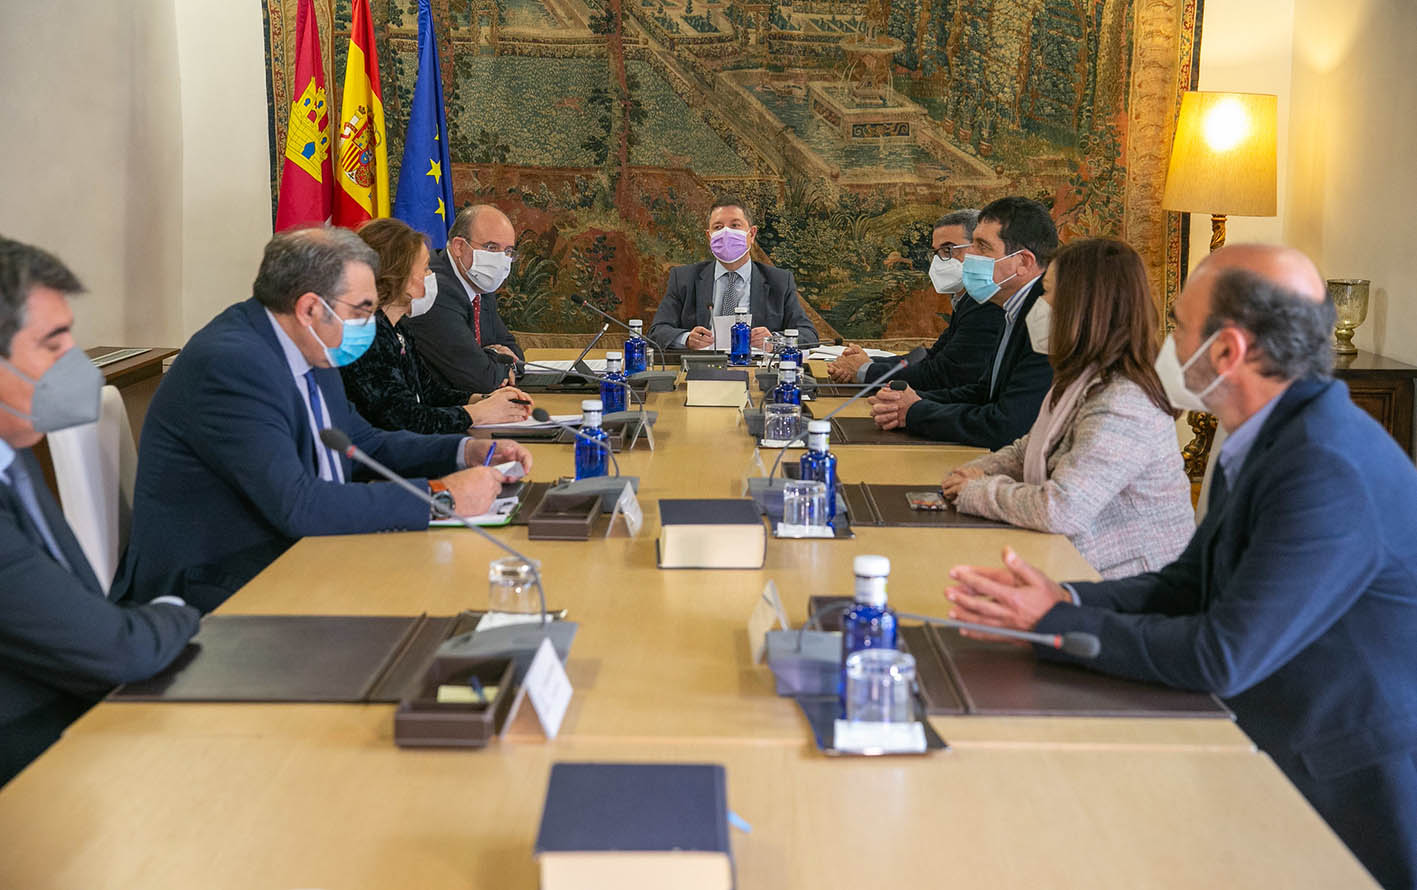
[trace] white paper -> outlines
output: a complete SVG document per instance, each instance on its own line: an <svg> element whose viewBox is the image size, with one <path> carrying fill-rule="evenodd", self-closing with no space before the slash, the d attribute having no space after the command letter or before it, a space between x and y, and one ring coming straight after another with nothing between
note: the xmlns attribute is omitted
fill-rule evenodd
<svg viewBox="0 0 1417 890"><path fill-rule="evenodd" d="M501 472L508 481L516 481L522 479L526 474L525 469L520 462L514 461L509 461L504 463L494 465L493 469Z"/></svg>
<svg viewBox="0 0 1417 890"><path fill-rule="evenodd" d="M553 370L560 371L570 371L575 363L571 359L536 361L534 370L541 371ZM608 366L606 359L587 359L582 359L582 364L597 374L603 374Z"/></svg>
<svg viewBox="0 0 1417 890"><path fill-rule="evenodd" d="M713 317L711 323L714 340L710 348L720 352L729 352L731 345L731 328L736 322L735 316L731 315Z"/></svg>
<svg viewBox="0 0 1417 890"><path fill-rule="evenodd" d="M498 611L483 613L473 632L486 631L508 626L531 624L540 624L542 619L540 612L530 613L515 613Z"/></svg>
<svg viewBox="0 0 1417 890"><path fill-rule="evenodd" d="M833 360L840 357L845 351L846 346L828 345L813 347L805 356L806 360ZM888 351L870 348L865 348L864 353L871 358L889 358L896 357L896 354Z"/></svg>
<svg viewBox="0 0 1417 890"><path fill-rule="evenodd" d="M768 581L748 620L747 629L752 659L754 664L762 663L766 648L766 634L776 622L781 630L788 630L784 609L774 581Z"/></svg>
<svg viewBox="0 0 1417 890"><path fill-rule="evenodd" d="M835 724L833 748L838 751L863 754L920 753L926 751L926 741L923 727L919 722L903 723L861 722L838 719Z"/></svg>
<svg viewBox="0 0 1417 890"><path fill-rule="evenodd" d="M778 523L774 530L774 536L778 538L800 539L811 538L835 538L835 532L830 526L816 527L784 523Z"/></svg>
<svg viewBox="0 0 1417 890"><path fill-rule="evenodd" d="M550 429L559 425L551 421L557 421L561 424L566 424L579 427L582 416L579 412L575 414L562 414L550 415L550 421L544 422L529 418L521 421L495 424L483 424L475 425L474 429L505 431Z"/></svg>
<svg viewBox="0 0 1417 890"><path fill-rule="evenodd" d="M482 515L463 517L469 522L478 526L501 526L509 523L519 502L519 497L513 496L494 500L488 511ZM456 519L431 519L429 527L460 527L464 524Z"/></svg>
<svg viewBox="0 0 1417 890"><path fill-rule="evenodd" d="M547 738L555 739L573 693L571 684L549 638L545 638L539 646L523 680L523 688L530 701Z"/></svg>

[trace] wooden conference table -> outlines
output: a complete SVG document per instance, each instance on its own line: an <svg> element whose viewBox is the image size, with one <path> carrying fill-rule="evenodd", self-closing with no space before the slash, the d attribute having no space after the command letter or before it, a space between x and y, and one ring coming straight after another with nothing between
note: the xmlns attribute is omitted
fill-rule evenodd
<svg viewBox="0 0 1417 890"><path fill-rule="evenodd" d="M851 558L865 552L892 557L891 600L898 608L944 615L943 577L958 562L995 562L1005 544L1059 578L1096 577L1065 538L1022 531L858 529L855 541L771 541L762 571L662 572L653 567L658 497L738 496L753 450L732 409L684 408L682 391L648 397L660 414L656 449L619 454L623 473L639 475L647 525L639 538L528 543L524 526L494 532L542 560L548 599L581 625L566 668L576 692L555 742L516 732L483 751L400 750L393 745L391 705L101 704L74 725L53 749L0 792L0 887L535 888L533 846L548 769L555 760L675 760L725 763L730 806L754 827L733 839L739 888L845 888L897 886L1084 887L1371 887L1364 871L1266 757L1229 720L935 717L953 750L923 758L843 759L818 754L796 706L774 695L770 673L749 661L745 622L766 581L775 579L794 622L804 617L807 595L851 592ZM303 540L221 608L228 614L448 614L485 605L486 563L500 552L464 530ZM964 447L835 447L846 480L928 482L978 452ZM571 473L570 447L532 444L536 479ZM573 413L579 396L538 397L552 413Z"/></svg>

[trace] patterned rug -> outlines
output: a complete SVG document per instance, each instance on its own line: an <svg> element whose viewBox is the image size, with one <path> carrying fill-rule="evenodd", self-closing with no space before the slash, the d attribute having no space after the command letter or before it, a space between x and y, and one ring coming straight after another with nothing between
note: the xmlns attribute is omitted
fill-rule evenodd
<svg viewBox="0 0 1417 890"><path fill-rule="evenodd" d="M1025 194L1049 205L1065 240L1091 235L1124 237L1146 258L1159 306L1168 305L1178 287L1184 246L1181 217L1160 208L1173 122L1181 91L1194 85L1202 0L532 0L432 0L445 81L456 201L494 203L508 212L519 230L519 258L501 297L502 311L513 328L563 334L599 327L567 298L578 293L623 319L652 316L670 266L706 257L706 211L715 194L730 192L747 200L759 226L759 259L791 269L824 337L934 339L945 306L926 279L931 222L944 212L1010 194ZM391 163L398 165L417 66L416 0L373 0ZM294 58L296 0L266 0L272 146L283 145ZM340 89L350 21L349 0L315 0L333 100Z"/></svg>

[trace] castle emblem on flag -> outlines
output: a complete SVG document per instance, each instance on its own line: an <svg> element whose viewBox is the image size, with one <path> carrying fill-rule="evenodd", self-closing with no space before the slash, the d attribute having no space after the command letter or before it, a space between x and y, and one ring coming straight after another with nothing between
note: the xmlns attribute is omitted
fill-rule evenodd
<svg viewBox="0 0 1417 890"><path fill-rule="evenodd" d="M367 189L375 182L372 168L374 160L374 150L379 140L378 134L371 125L371 118L366 105L360 104L348 120L344 122L340 136L342 151L340 162L343 175L362 189Z"/></svg>
<svg viewBox="0 0 1417 890"><path fill-rule="evenodd" d="M317 86L313 76L292 109L287 135L285 157L297 165L318 182L321 178L322 165L329 152L329 141L326 124L328 113L325 88Z"/></svg>

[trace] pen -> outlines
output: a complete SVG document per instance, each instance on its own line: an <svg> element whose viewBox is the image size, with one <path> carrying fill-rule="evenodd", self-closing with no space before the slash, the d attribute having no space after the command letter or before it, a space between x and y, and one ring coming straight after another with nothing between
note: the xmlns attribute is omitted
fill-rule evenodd
<svg viewBox="0 0 1417 890"><path fill-rule="evenodd" d="M496 447L495 443L489 446L486 456L482 465L484 467L491 466Z"/></svg>
<svg viewBox="0 0 1417 890"><path fill-rule="evenodd" d="M469 676L469 684L477 697L478 702L484 704L488 701L483 687L477 676L474 674Z"/></svg>
<svg viewBox="0 0 1417 890"><path fill-rule="evenodd" d="M510 403L525 406L529 406L533 404L531 400L513 398L508 400Z"/></svg>

